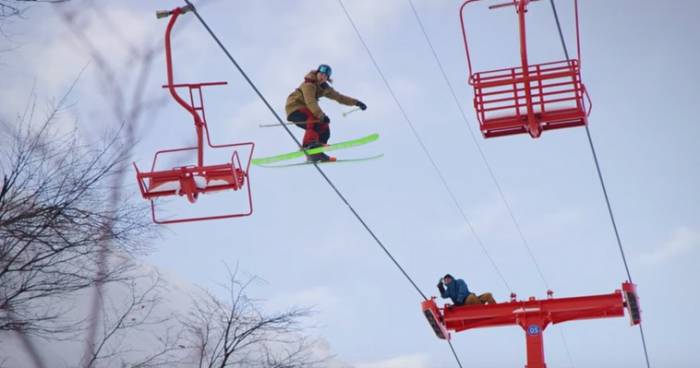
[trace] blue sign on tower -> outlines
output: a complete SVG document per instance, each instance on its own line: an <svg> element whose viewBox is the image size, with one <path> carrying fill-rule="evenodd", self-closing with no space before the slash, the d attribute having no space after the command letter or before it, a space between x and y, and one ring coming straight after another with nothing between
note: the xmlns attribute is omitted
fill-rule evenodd
<svg viewBox="0 0 700 368"><path fill-rule="evenodd" d="M537 325L530 325L528 328L528 334L531 335L538 335L540 332L540 327Z"/></svg>

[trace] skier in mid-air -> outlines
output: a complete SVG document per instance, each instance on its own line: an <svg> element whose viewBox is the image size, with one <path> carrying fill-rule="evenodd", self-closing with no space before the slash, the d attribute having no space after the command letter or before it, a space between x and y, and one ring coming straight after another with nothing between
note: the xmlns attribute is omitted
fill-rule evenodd
<svg viewBox="0 0 700 368"><path fill-rule="evenodd" d="M332 70L329 65L321 64L318 68L307 73L302 84L288 96L285 107L288 121L293 122L305 131L302 143L304 150L326 145L330 137L329 118L319 106L318 101L319 97L327 97L347 106L357 106L362 110L366 110L366 104L354 98L346 96L338 92L330 86ZM322 152L315 154L308 155L307 160L314 162L319 161L335 161L336 159Z"/></svg>

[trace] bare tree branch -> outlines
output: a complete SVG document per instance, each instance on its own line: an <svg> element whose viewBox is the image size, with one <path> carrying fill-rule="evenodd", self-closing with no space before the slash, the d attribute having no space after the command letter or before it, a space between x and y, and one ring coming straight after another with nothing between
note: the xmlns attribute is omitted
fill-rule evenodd
<svg viewBox="0 0 700 368"><path fill-rule="evenodd" d="M89 54L106 107L106 124L117 128L103 146L97 148L80 140L75 132L56 127L57 118L67 105L64 97L40 120L35 97L31 97L23 114L12 125L1 121L8 144L1 147L0 165L2 184L0 191L0 331L14 331L28 343L26 351L32 354L31 337L38 336L52 341L75 331L77 323L88 323L81 366L167 367L188 363L183 354L199 367L313 367L322 365L325 359L313 351L315 342L301 333L301 321L311 313L309 309L295 308L276 314L263 313L259 302L245 295L254 278L239 282L236 271L230 271L226 286L228 294L225 302L209 292L193 298L194 308L187 317L172 319L154 312L160 303L160 287L153 284L143 290L129 274L129 262L114 262L115 258L143 251L142 245L154 232L140 206L135 206L122 195L124 176L132 149L149 114L155 114L167 99L167 94L152 96L146 93L154 61L162 53L161 41L133 44L96 2L73 0L70 5L58 7L59 15L77 43ZM115 60L93 35L88 26L107 28L129 52L130 60ZM82 321L65 320L71 301L91 288L94 292L87 318ZM128 342L134 335L169 322L182 324L168 327L156 343L139 349ZM0 0L0 24L4 9L16 9L19 17L26 8L21 3L65 1ZM118 301L110 292L117 283L130 290L129 297ZM45 365L38 355L33 364L39 367ZM180 331L186 332L185 340L181 340Z"/></svg>
<svg viewBox="0 0 700 368"><path fill-rule="evenodd" d="M258 301L249 298L245 292L255 278L243 282L237 279L237 271L229 271L229 279L226 288L228 299L224 302L208 291L202 290L203 297L193 299L194 308L182 322L187 332L188 348L194 352L197 366L210 368L241 367L314 367L326 361L326 357L316 358L311 350L313 343L306 337L300 334L302 319L309 316L311 312L308 308L293 308L284 312L273 314L266 314L261 311Z"/></svg>
<svg viewBox="0 0 700 368"><path fill-rule="evenodd" d="M2 156L3 185L0 195L0 310L9 311L0 317L0 329L40 335L58 332L71 324L59 320L66 310L45 307L71 293L93 286L97 281L94 266L98 255L95 243L107 239L115 243L111 251L134 252L151 233L143 207L124 202L117 206L108 206L103 199L111 189L103 182L114 175L114 168L124 161L116 153L120 141L115 137L101 148L94 148L79 142L75 132L60 133L55 121L70 90L36 127L32 120L35 115L35 100L29 103L30 107L11 128L4 129L3 134L11 144L2 148L6 151ZM123 269L116 267L101 275L101 280L110 281L118 279ZM114 221L109 232L100 231L108 221Z"/></svg>
<svg viewBox="0 0 700 368"><path fill-rule="evenodd" d="M23 3L61 3L71 1L69 0L0 0L0 21L4 21L2 20L13 17L21 17L23 13L27 10L28 6Z"/></svg>
<svg viewBox="0 0 700 368"><path fill-rule="evenodd" d="M111 307L102 311L103 321L101 328L102 336L97 342L95 349L88 357L88 361L83 362L82 366L95 366L99 361L101 365L110 366L116 366L119 360L122 366L137 367L150 367L169 366L181 359L175 353L182 350L180 340L180 332L178 326L171 326L165 331L164 335L157 338L161 346L145 346L135 352L133 343L125 347L125 342L132 338L134 333L139 332L143 334L156 334L158 329L164 327L176 319L172 313L163 313L162 309L164 300L162 296L165 286L161 277L158 273L147 276L148 280L143 277L136 277L120 284L129 291L126 297L117 292L118 300L107 298ZM174 329L179 331L173 334ZM136 355L136 357L126 357Z"/></svg>
<svg viewBox="0 0 700 368"><path fill-rule="evenodd" d="M98 46L102 40L93 40L91 35L85 32L86 25L79 19L85 14L83 6L73 9L63 8L60 15L80 45L87 50L97 69L104 95L109 97L109 104L115 121L126 122L124 136L125 145L120 157L128 158L131 154L131 150L137 143L137 131L146 113L154 111L165 101L164 96L152 97L144 94L155 56L159 54L160 47L156 48L154 44L150 43L137 47L130 44L127 45L133 56L137 57L116 61L108 56L109 50L101 50ZM84 361L89 361L90 351L94 351L97 335L96 327L103 298L102 289L103 283L97 282L88 319L92 321L87 333ZM101 279L106 272L106 257L111 246L109 236L99 243L99 255L96 261L97 278ZM111 34L121 35L121 31L99 7L93 5L91 9L98 14L100 21L99 27L109 27ZM117 174L113 179L113 188L120 188L128 166L122 164L115 169ZM117 206L122 200L122 191L115 190L108 196L110 205ZM112 230L112 224L108 221L103 225L102 232L109 234ZM128 77L136 75L135 81ZM131 79L132 83L124 82Z"/></svg>

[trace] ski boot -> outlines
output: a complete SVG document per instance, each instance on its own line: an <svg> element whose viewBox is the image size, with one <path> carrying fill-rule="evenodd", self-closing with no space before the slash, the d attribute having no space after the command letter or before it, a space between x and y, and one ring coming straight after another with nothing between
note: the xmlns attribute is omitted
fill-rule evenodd
<svg viewBox="0 0 700 368"><path fill-rule="evenodd" d="M307 162L332 162L336 161L336 157L329 156L323 152L307 155ZM327 144L323 144L316 142L303 146L304 150L307 150L319 147L327 146Z"/></svg>

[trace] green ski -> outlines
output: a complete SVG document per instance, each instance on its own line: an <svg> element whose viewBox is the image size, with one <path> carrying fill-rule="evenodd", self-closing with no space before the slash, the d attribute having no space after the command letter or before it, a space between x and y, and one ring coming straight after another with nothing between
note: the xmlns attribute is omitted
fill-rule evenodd
<svg viewBox="0 0 700 368"><path fill-rule="evenodd" d="M380 154L372 156L357 158L336 159L335 161L318 161L315 163L324 165L331 164L344 163L359 162L368 161L378 159L384 156L384 154ZM259 164L258 166L266 168L280 168L310 165L314 163L310 161L305 161L303 162L298 162L286 164L275 164L271 165L265 164Z"/></svg>
<svg viewBox="0 0 700 368"><path fill-rule="evenodd" d="M255 165L263 165L292 159L302 157L313 154L330 151L349 148L366 144L376 141L379 137L379 134L375 133L361 138L341 142L321 147L311 149L304 151L301 150L274 156L253 159L251 163Z"/></svg>

